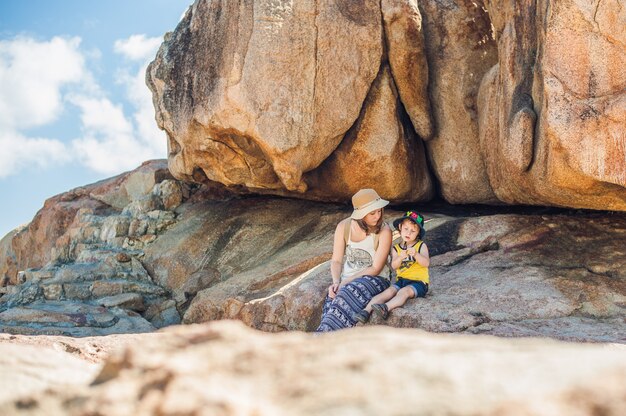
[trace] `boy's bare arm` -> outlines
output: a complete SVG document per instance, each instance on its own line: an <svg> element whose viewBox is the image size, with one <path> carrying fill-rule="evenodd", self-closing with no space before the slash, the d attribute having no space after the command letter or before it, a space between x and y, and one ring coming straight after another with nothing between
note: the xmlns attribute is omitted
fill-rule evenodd
<svg viewBox="0 0 626 416"><path fill-rule="evenodd" d="M417 262L424 267L429 267L430 263L429 251L425 243L423 243L420 248L418 252L414 256Z"/></svg>
<svg viewBox="0 0 626 416"><path fill-rule="evenodd" d="M391 267L395 270L397 270L400 266L402 262L402 260L406 258L407 254L405 250L401 250L401 252L397 253L395 249L392 249L392 258Z"/></svg>

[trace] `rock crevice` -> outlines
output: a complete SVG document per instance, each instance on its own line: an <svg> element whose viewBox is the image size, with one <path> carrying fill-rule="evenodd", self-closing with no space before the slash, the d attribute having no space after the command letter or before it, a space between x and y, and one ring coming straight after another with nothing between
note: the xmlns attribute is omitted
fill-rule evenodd
<svg viewBox="0 0 626 416"><path fill-rule="evenodd" d="M209 0L198 0L173 34L168 36L147 73L159 124L170 137L170 168L176 178L194 181L198 170L208 179L252 191L337 202L366 183L377 183L380 195L396 202L428 201L436 195L430 184L437 180L439 196L452 203L523 204L626 210L624 103L626 52L617 46L626 38L623 28L624 8L618 1L585 6L573 0L556 4L551 0L513 2L505 5L492 1L366 0L357 8L350 3L322 0L306 3L258 0L237 5ZM362 116L382 104L380 96L372 101L372 91L380 89L382 71L397 103L385 103L404 110L369 119L359 131L359 141L372 144L379 140L396 142L399 128L417 150L406 160L394 161L385 181L378 181L388 162L378 161L380 169L354 175L354 154L345 151L357 126L363 123ZM357 152L370 158L382 154L393 159L395 149L369 145ZM401 173L417 164L421 173L405 179ZM406 184L411 192L396 192L398 184ZM340 186L327 188L329 176Z"/></svg>

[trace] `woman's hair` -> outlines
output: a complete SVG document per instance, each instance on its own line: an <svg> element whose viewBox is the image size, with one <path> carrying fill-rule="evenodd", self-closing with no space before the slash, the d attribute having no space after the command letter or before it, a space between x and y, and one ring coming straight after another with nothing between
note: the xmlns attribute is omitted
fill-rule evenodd
<svg viewBox="0 0 626 416"><path fill-rule="evenodd" d="M364 219L365 218L361 219L355 220L361 229L366 232L366 235L373 234L379 234L382 228L384 215L384 208L381 208L381 215L378 221L375 226L369 228Z"/></svg>

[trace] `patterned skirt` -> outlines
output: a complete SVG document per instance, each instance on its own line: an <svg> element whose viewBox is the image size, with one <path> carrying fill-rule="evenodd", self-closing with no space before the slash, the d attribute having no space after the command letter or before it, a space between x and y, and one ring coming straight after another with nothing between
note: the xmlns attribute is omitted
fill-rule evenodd
<svg viewBox="0 0 626 416"><path fill-rule="evenodd" d="M355 314L363 309L373 297L387 289L390 285L389 280L378 276L363 276L352 281L341 288L334 299L327 296L324 302L321 323L315 332L326 332L355 326L357 322L354 317Z"/></svg>

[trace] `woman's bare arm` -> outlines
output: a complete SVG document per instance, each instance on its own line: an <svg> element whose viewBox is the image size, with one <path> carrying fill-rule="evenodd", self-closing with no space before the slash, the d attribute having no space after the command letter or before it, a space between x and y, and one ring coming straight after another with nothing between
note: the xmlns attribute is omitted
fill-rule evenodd
<svg viewBox="0 0 626 416"><path fill-rule="evenodd" d="M333 243L333 252L330 265L332 281L331 285L328 288L328 296L332 299L334 299L339 289L342 269L343 265L343 258L345 250L344 231L346 226L350 226L352 221L342 221L337 225L334 236Z"/></svg>
<svg viewBox="0 0 626 416"><path fill-rule="evenodd" d="M330 266L333 284L339 284L343 265L343 257L345 252L344 229L345 226L350 226L350 221L341 221L337 226L334 234L333 247L333 252Z"/></svg>

